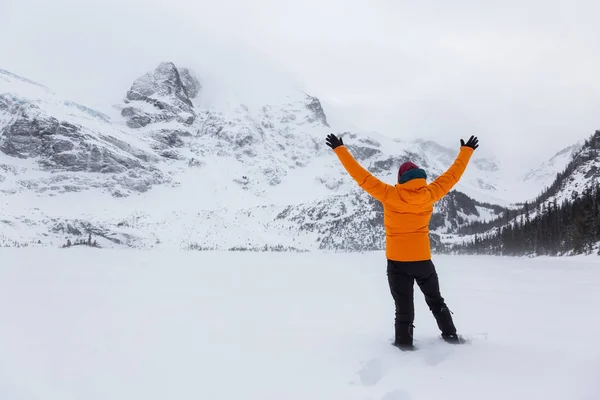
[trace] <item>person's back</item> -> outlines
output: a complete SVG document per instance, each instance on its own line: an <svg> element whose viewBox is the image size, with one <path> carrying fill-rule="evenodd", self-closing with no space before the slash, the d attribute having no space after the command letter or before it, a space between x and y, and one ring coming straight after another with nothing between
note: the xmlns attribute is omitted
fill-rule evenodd
<svg viewBox="0 0 600 400"><path fill-rule="evenodd" d="M384 224L386 232L386 255L388 259L399 261L419 261L431 259L429 235L429 224L433 210L433 205L449 192L459 180L465 170L474 148L466 145L461 146L460 153L452 166L443 174L429 184L426 181L426 172L409 162L410 167L403 171L401 166L397 185L392 186L384 183L374 177L354 159L343 143L333 148L345 168L360 186L372 196L381 202L384 208Z"/></svg>
<svg viewBox="0 0 600 400"><path fill-rule="evenodd" d="M433 211L434 202L430 192L425 184L419 179L402 184L397 184L394 190L382 204L384 209L384 224L386 235L387 258L402 261L418 261L430 258L429 225Z"/></svg>
<svg viewBox="0 0 600 400"><path fill-rule="evenodd" d="M474 151L478 146L478 139L472 136L466 144L462 139L460 153L451 167L430 184L426 182L427 174L413 163L407 162L400 166L398 176L398 183L392 186L385 183L374 177L355 160L344 145L342 140L330 134L327 139L327 144L333 149L347 171L360 187L382 203L384 210L384 224L386 235L386 257L388 261L388 277L391 291L396 303L396 338L394 344L401 348L412 348L412 322L414 318L413 291L413 281L417 281L435 318L445 340L455 343L460 342L449 311L440 293L438 279L431 257L429 234L429 225L433 211L434 204L447 194L461 178Z"/></svg>

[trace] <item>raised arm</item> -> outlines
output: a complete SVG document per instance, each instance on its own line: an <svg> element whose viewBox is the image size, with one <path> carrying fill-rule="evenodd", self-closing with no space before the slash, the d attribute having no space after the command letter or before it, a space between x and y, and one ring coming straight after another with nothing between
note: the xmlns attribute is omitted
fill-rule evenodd
<svg viewBox="0 0 600 400"><path fill-rule="evenodd" d="M478 146L478 139L472 135L468 142L465 144L461 138L461 147L460 152L456 159L449 169L432 182L428 187L432 194L432 198L437 201L446 195L459 181L466 169L468 163L474 151Z"/></svg>
<svg viewBox="0 0 600 400"><path fill-rule="evenodd" d="M342 164L351 177L357 182L359 186L377 200L384 202L387 196L394 188L394 187L383 182L378 179L365 169L354 159L345 146L341 138L339 139L331 134L327 138L327 145L332 148L340 160Z"/></svg>

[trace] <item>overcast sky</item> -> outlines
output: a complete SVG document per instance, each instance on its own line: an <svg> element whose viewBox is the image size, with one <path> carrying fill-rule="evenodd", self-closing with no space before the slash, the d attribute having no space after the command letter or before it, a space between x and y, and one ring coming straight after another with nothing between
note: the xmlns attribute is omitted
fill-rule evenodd
<svg viewBox="0 0 600 400"><path fill-rule="evenodd" d="M544 157L600 129L600 1L511 0L459 1L337 0L197 0L0 0L0 66L96 106L118 102L134 79L165 59L189 65L202 73L204 79L225 70L231 85L247 84L254 91L272 77L275 88L295 79L299 85L343 112L349 120L362 127L392 136L436 139L444 144L457 145L460 138L477 133L483 146L493 150L503 161L523 162L528 159Z"/></svg>

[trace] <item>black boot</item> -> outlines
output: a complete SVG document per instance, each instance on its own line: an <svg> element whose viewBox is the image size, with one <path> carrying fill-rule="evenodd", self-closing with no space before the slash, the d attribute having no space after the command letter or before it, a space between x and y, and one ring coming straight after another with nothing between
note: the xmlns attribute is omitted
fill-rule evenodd
<svg viewBox="0 0 600 400"><path fill-rule="evenodd" d="M413 344L413 333L414 325L411 323L402 323L400 324L396 324L395 340L393 345L397 347L403 351L408 351L417 350Z"/></svg>
<svg viewBox="0 0 600 400"><path fill-rule="evenodd" d="M442 333L442 339L444 339L447 343L454 344L464 344L469 342L464 338L460 336L455 333L456 334L447 335L443 335Z"/></svg>
<svg viewBox="0 0 600 400"><path fill-rule="evenodd" d="M442 333L442 339L448 343L455 344L462 344L467 342L457 334L451 315L451 311L444 305L438 312L434 314L437 322L438 326Z"/></svg>
<svg viewBox="0 0 600 400"><path fill-rule="evenodd" d="M412 344L407 344L405 345L401 344L393 343L394 346L398 348L402 351L414 351L418 349Z"/></svg>
<svg viewBox="0 0 600 400"><path fill-rule="evenodd" d="M465 339L461 337L457 334L442 334L442 339L451 344L464 344L468 342Z"/></svg>
<svg viewBox="0 0 600 400"><path fill-rule="evenodd" d="M454 325L451 313L447 306L442 306L439 310L432 312L435 318L438 326L441 332L443 337L449 337L456 336L456 329Z"/></svg>

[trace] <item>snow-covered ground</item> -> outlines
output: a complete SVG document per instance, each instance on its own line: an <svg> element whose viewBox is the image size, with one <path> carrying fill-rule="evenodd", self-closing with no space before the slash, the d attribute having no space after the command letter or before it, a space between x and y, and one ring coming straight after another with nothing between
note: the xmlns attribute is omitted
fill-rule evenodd
<svg viewBox="0 0 600 400"><path fill-rule="evenodd" d="M232 253L39 248L41 249L0 249L0 399L11 400L262 399L313 400L532 399L589 400L600 398L599 296L600 266L596 258L528 259L435 256L444 294L461 332L474 339L470 345L454 346L439 342L435 324L416 286L416 338L419 351L405 354L390 345L393 332L393 305L386 281L384 253L349 254L293 253Z"/></svg>

